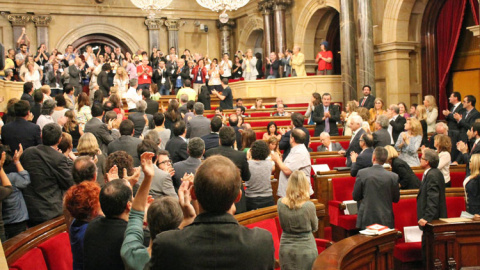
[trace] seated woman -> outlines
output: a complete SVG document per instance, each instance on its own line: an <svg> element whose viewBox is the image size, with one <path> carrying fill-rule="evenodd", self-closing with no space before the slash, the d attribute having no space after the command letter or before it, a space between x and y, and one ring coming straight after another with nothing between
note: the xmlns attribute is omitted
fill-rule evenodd
<svg viewBox="0 0 480 270"><path fill-rule="evenodd" d="M99 200L100 188L96 183L89 181L84 181L71 187L66 193L64 199L64 205L70 214L74 219L71 225L70 224L69 234L73 259L73 270L83 270L83 242L86 230L90 221L97 217L101 212L100 204Z"/></svg>
<svg viewBox="0 0 480 270"><path fill-rule="evenodd" d="M441 171L444 177L445 181L445 187L451 187L450 177L450 173L449 169L451 162L451 156L450 154L452 146L451 145L451 139L447 135L439 134L435 136L434 141L434 145L437 150L439 157L439 163L437 168Z"/></svg>
<svg viewBox="0 0 480 270"><path fill-rule="evenodd" d="M276 137L279 142L280 140L282 135L278 133L278 129L276 123L273 121L272 121L268 123L267 128L267 132L263 134L262 140L267 140L272 137Z"/></svg>
<svg viewBox="0 0 480 270"><path fill-rule="evenodd" d="M357 106L355 102L356 101L349 101L346 106L346 111L342 112L340 117L344 122L344 128L343 135L346 136L351 136L352 134L352 132L350 126L350 120L352 116L358 115L357 110Z"/></svg>
<svg viewBox="0 0 480 270"><path fill-rule="evenodd" d="M466 209L468 213L473 214L480 214L480 154L475 154L471 156L470 163L470 170L471 174L464 180L463 184L465 191L466 204L467 208Z"/></svg>
<svg viewBox="0 0 480 270"><path fill-rule="evenodd" d="M302 171L297 170L290 175L287 186L286 197L279 199L277 204L278 208L278 214L281 227L283 231L280 242L279 260L281 269L293 269L297 270L312 269L313 263L318 255L318 253L314 237L312 233L318 230L318 220L316 213L315 205L310 201L309 191L310 187L309 180Z"/></svg>
<svg viewBox="0 0 480 270"><path fill-rule="evenodd" d="M400 153L399 158L404 160L410 167L420 166L420 161L418 157L418 150L420 147L422 140L422 136L423 134L420 122L416 118L411 118L406 121L405 127L405 131L400 134L395 145L395 149Z"/></svg>
<svg viewBox="0 0 480 270"><path fill-rule="evenodd" d="M248 163L251 174L250 180L246 182L247 189L245 191L247 211L253 210L274 205L274 201L272 193L272 189L270 181L270 177L272 172L272 161L266 160L270 153L269 147L265 141L260 140L254 142L251 147Z"/></svg>
<svg viewBox="0 0 480 270"><path fill-rule="evenodd" d="M97 172L97 183L101 186L105 185L104 179L105 169L105 165L106 159L99 148L98 143L95 136L91 133L87 132L80 137L78 144L77 149L79 156L89 156L96 160Z"/></svg>
<svg viewBox="0 0 480 270"><path fill-rule="evenodd" d="M256 98L255 106L254 104L250 109L265 109L265 106L261 103L263 103L263 99L261 98Z"/></svg>
<svg viewBox="0 0 480 270"><path fill-rule="evenodd" d="M387 150L388 154L387 160L391 167L393 172L397 174L399 178L398 182L400 189L418 189L421 183L420 181L411 168L406 162L398 157L398 153L393 146L388 145L384 147Z"/></svg>

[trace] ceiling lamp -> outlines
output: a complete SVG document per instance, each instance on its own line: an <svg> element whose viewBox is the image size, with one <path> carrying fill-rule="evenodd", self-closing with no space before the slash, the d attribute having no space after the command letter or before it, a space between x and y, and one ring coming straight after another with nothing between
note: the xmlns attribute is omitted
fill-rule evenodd
<svg viewBox="0 0 480 270"><path fill-rule="evenodd" d="M196 0L198 4L205 8L209 9L216 12L223 11L223 12L219 17L219 18L222 23L226 23L228 20L228 16L226 13L227 9L229 11L236 10L246 5L249 1L250 0Z"/></svg>
<svg viewBox="0 0 480 270"><path fill-rule="evenodd" d="M132 3L137 7L143 10L144 11L149 13L148 18L153 19L154 18L157 12L171 4L172 0L131 0Z"/></svg>

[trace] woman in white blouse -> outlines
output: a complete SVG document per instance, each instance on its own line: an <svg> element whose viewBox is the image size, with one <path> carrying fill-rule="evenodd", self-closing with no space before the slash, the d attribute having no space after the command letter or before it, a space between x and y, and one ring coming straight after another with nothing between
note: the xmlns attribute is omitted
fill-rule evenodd
<svg viewBox="0 0 480 270"><path fill-rule="evenodd" d="M445 187L451 187L450 176L449 168L451 163L451 157L450 153L452 145L451 144L451 140L449 136L441 134L439 134L435 136L434 141L434 145L439 155L439 163L437 168L441 171L444 177L445 183Z"/></svg>
<svg viewBox="0 0 480 270"><path fill-rule="evenodd" d="M32 82L35 90L41 88L42 85L40 81L40 74L38 70L35 70L34 65L34 63L27 63L27 67L28 71L25 74L25 82Z"/></svg>
<svg viewBox="0 0 480 270"><path fill-rule="evenodd" d="M426 123L427 121L427 131L428 133L436 131L435 130L435 125L437 120L438 114L438 110L435 99L432 95L428 95L424 97L424 99L423 103L426 108L427 114Z"/></svg>
<svg viewBox="0 0 480 270"><path fill-rule="evenodd" d="M350 121L352 117L358 115L357 110L357 106L355 102L356 101L349 101L346 106L346 112L342 112L341 115L341 119L345 122L343 136L350 136L352 135L352 131L350 127Z"/></svg>

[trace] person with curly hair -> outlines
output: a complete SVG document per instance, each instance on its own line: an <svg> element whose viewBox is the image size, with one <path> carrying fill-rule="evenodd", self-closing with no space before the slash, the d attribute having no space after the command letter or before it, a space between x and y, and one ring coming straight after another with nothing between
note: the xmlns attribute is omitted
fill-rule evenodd
<svg viewBox="0 0 480 270"><path fill-rule="evenodd" d="M99 200L100 188L95 182L89 181L82 181L80 184L73 186L66 192L64 200L64 205L70 214L74 219L70 226L69 235L73 260L73 270L83 270L83 242L86 230L90 221L97 217L101 212L100 204Z"/></svg>
<svg viewBox="0 0 480 270"><path fill-rule="evenodd" d="M117 151L112 153L108 156L108 157L106 161L106 172L110 172L113 167L115 166L118 171L118 178L121 179L127 179L128 181L128 176L132 176L135 172L135 170L133 164L133 158L127 152L123 151ZM111 181L116 179L115 178L113 179L107 179L107 181Z"/></svg>

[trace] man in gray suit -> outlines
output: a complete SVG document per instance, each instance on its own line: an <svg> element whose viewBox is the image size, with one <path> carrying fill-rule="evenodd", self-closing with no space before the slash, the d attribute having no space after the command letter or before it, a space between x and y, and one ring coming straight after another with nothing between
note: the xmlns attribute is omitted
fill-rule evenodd
<svg viewBox="0 0 480 270"><path fill-rule="evenodd" d="M204 106L201 102L196 102L194 105L194 111L195 117L194 117L190 120L187 123L187 131L186 138L201 137L211 133L210 125L210 120L207 118L203 116L204 110Z"/></svg>
<svg viewBox="0 0 480 270"><path fill-rule="evenodd" d="M146 118L148 121L148 125L150 129L154 129L153 119L153 115L147 114L145 112L147 105L146 101L144 100L140 100L136 102L137 111L129 114L128 119L132 121L134 124L134 130L135 128L134 137L135 137L139 138L142 133L147 125L147 123Z"/></svg>
<svg viewBox="0 0 480 270"><path fill-rule="evenodd" d="M74 95L77 96L82 92L82 88L80 83L81 73L85 65L82 60L78 57L73 61L75 61L73 65L68 66L69 78L69 84L70 84L75 88Z"/></svg>
<svg viewBox="0 0 480 270"><path fill-rule="evenodd" d="M120 133L121 137L111 142L108 146L108 154L121 150L127 152L133 159L134 165L135 167L140 166L140 161L139 157L137 153L137 147L142 141L140 138L133 137L134 131L134 124L131 120L125 119L127 120L122 121L119 128Z"/></svg>
<svg viewBox="0 0 480 270"><path fill-rule="evenodd" d="M318 146L317 148L317 152L337 152L342 150L345 151L345 150L341 145L340 143L336 142L331 142L330 138L330 134L327 132L322 132L319 137L322 144L323 145Z"/></svg>
<svg viewBox="0 0 480 270"><path fill-rule="evenodd" d="M387 116L385 115L379 115L376 120L375 122L375 126L376 130L373 134L374 142L374 147L378 147L379 146L384 147L388 145L391 145L392 139L391 135L388 131L389 124L389 120Z"/></svg>
<svg viewBox="0 0 480 270"><path fill-rule="evenodd" d="M93 104L91 111L93 118L86 123L84 131L85 133L88 132L92 133L96 138L100 149L104 155L107 155L108 149L108 145L113 141L113 137L111 135L112 124L111 120L108 125L102 122L104 111L102 105L98 104Z"/></svg>
<svg viewBox="0 0 480 270"><path fill-rule="evenodd" d="M364 229L368 226L376 223L387 226L394 229L394 218L392 206L392 202L399 202L400 195L398 181L398 175L392 172L385 170L383 166L387 159L388 153L386 149L382 147L376 147L372 157L373 166L368 168L363 169L358 172L352 195L354 200L358 202L359 206L358 215L356 224L357 228Z"/></svg>
<svg viewBox="0 0 480 270"><path fill-rule="evenodd" d="M200 138L196 137L189 140L188 144L187 149L189 156L186 160L175 163L173 167L175 171L175 175L173 176L173 180L176 191L180 186L182 182L181 180L185 174L195 174L196 170L200 166L202 157L205 152L205 142Z"/></svg>

